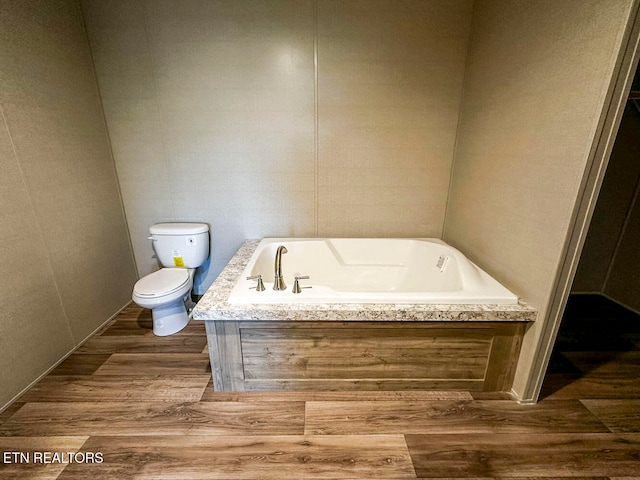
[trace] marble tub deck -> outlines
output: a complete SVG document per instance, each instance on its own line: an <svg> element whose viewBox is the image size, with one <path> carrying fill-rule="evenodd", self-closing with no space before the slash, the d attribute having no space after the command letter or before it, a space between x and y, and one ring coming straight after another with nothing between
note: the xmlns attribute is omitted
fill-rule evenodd
<svg viewBox="0 0 640 480"><path fill-rule="evenodd" d="M501 322L519 321L531 322L535 320L538 311L522 302L516 305L481 304L477 305L465 304L263 304L244 305L227 303L227 299L261 240L246 240L199 302L192 313L194 320L320 321L477 321Z"/></svg>

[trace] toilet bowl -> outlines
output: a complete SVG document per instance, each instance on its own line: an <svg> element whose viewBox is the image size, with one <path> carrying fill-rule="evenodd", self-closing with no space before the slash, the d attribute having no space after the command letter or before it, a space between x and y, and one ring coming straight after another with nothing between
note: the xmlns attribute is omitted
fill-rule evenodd
<svg viewBox="0 0 640 480"><path fill-rule="evenodd" d="M189 322L189 311L194 304L190 297L195 269L175 268L163 268L140 279L134 286L132 297L133 301L141 307L151 309L153 322L153 331L155 335L165 336L180 332Z"/></svg>
<svg viewBox="0 0 640 480"><path fill-rule="evenodd" d="M166 336L179 332L190 322L189 314L194 305L191 295L196 268L204 266L209 254L209 225L202 223L158 223L149 228L150 237L157 260L162 268L140 279L134 286L132 300L141 307L151 309L153 321L153 334L160 336Z"/></svg>

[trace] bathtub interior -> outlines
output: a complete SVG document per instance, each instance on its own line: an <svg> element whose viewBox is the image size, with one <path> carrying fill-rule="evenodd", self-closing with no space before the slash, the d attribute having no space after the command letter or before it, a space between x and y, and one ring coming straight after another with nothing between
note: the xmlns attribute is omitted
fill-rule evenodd
<svg viewBox="0 0 640 480"><path fill-rule="evenodd" d="M286 280L292 281L295 276L310 276L310 284L327 286L338 292L411 292L434 291L454 291L463 288L455 257L452 257L441 248L442 256L449 257L443 270L437 266L439 257L437 249L428 250L415 241L406 241L358 239L328 239L293 242L283 242L289 252L282 257L283 271ZM274 261L276 248L282 243L275 242L268 244L258 255L255 263L250 270L250 275L261 274L266 281L271 281L274 273Z"/></svg>
<svg viewBox="0 0 640 480"><path fill-rule="evenodd" d="M462 253L438 239L312 239L268 238L261 241L229 297L229 303L257 304L264 303L460 303L517 304L517 297L467 259ZM286 291L273 291L274 261L276 250L282 244L289 251L282 256L282 272L288 287ZM266 290L260 293L250 287L256 284L246 276L262 275ZM295 276L307 276L311 278L302 281L303 291L299 294L293 294L291 290Z"/></svg>

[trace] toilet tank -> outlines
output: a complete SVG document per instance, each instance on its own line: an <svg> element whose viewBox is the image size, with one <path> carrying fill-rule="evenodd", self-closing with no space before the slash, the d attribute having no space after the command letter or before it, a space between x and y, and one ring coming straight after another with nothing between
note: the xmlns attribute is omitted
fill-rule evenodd
<svg viewBox="0 0 640 480"><path fill-rule="evenodd" d="M196 268L202 265L209 256L209 228L207 224L201 223L160 223L150 226L150 238L153 242L153 247L159 261L165 267L173 267Z"/></svg>

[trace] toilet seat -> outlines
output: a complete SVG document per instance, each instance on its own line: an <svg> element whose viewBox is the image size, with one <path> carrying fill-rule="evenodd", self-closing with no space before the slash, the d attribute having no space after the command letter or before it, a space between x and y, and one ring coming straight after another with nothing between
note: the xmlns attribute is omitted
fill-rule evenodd
<svg viewBox="0 0 640 480"><path fill-rule="evenodd" d="M153 299L160 297L165 297L182 290L186 291L190 290L190 277L188 269L176 268L163 268L138 280L134 286L134 295L140 298Z"/></svg>

